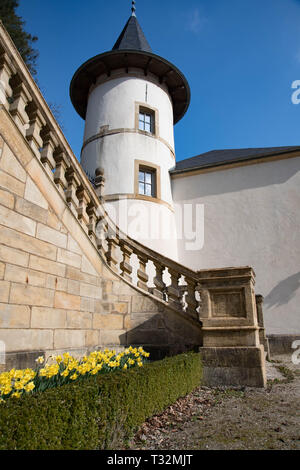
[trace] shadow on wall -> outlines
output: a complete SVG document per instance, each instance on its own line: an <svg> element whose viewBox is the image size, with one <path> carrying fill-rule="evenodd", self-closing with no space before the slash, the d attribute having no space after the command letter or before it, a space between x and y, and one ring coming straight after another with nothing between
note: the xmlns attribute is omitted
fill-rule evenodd
<svg viewBox="0 0 300 470"><path fill-rule="evenodd" d="M264 299L264 304L268 306L268 307L279 306L286 304L295 296L296 292L300 286L300 271L282 281L277 284Z"/></svg>
<svg viewBox="0 0 300 470"><path fill-rule="evenodd" d="M189 323L183 321L179 318L175 318L172 314L166 314L165 311L163 315L157 314L142 322L136 327L131 329L124 334L120 335L120 344L124 346L142 346L148 352L150 352L152 360L159 360L167 356L171 356L193 350L198 351L199 346L202 346L203 342L200 324L196 327Z"/></svg>

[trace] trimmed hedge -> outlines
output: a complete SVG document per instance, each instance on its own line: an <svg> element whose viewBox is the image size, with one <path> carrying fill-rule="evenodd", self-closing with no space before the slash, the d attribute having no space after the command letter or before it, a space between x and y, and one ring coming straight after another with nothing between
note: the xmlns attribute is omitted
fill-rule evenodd
<svg viewBox="0 0 300 470"><path fill-rule="evenodd" d="M185 396L202 383L202 367L199 353L187 353L157 361L138 368L96 376L80 383L74 383L16 399L12 398L0 406L0 449L53 450L74 449L114 449L149 417L161 412L180 397Z"/></svg>

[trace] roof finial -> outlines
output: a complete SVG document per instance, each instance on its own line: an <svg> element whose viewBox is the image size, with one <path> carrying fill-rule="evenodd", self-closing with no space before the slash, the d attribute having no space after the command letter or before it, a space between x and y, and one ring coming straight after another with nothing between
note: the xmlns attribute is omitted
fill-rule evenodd
<svg viewBox="0 0 300 470"><path fill-rule="evenodd" d="M131 10L132 12L132 16L136 16L135 11L136 11L136 7L135 6L136 2L133 0L132 2L132 6Z"/></svg>

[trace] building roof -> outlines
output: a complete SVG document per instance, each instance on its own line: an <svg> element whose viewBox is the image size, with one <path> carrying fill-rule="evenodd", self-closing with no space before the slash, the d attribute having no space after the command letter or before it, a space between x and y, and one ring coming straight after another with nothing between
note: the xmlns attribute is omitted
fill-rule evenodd
<svg viewBox="0 0 300 470"><path fill-rule="evenodd" d="M176 167L171 172L172 174L181 173L194 170L240 162L267 157L269 157L292 152L300 151L300 146L289 146L285 147L254 148L240 149L235 149L215 150L204 153L197 156L176 162Z"/></svg>
<svg viewBox="0 0 300 470"><path fill-rule="evenodd" d="M133 9L133 14L128 20L112 50L98 55L85 62L75 73L70 84L70 96L73 106L81 117L85 119L89 94L91 85L95 84L99 76L105 74L109 78L113 71L122 69L126 75L130 72L130 68L141 69L145 77L149 74L155 75L158 79L160 84L164 84L167 88L173 104L173 119L175 124L183 117L187 110L190 102L190 89L187 80L177 67L163 58L153 53L137 20Z"/></svg>
<svg viewBox="0 0 300 470"><path fill-rule="evenodd" d="M124 28L114 46L112 50L136 50L148 52L153 52L146 38L136 17L137 16L131 16L127 22Z"/></svg>

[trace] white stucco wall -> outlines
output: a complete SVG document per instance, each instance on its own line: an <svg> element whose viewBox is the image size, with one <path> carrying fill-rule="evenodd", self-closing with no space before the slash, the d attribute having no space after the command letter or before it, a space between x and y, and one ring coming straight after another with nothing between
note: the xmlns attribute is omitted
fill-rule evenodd
<svg viewBox="0 0 300 470"><path fill-rule="evenodd" d="M180 262L194 269L200 269L250 265L254 268L256 275L256 293L264 295L264 315L267 334L300 334L300 171L300 157L204 173L172 180L173 197L177 219L184 204L193 204L194 215L196 204L204 205L204 241L203 248L195 251L187 249L185 240L178 240L178 256Z"/></svg>
<svg viewBox="0 0 300 470"><path fill-rule="evenodd" d="M173 117L173 113L172 102L165 86L159 84L158 80L153 77L148 77L130 76L122 76L117 78L113 78L103 83L96 84L95 88L91 90L88 100L88 104L86 116L84 140L98 133L101 126L108 125L110 129L129 128L134 128L135 124L135 109L134 102L137 101L158 109L159 113L159 135L168 142L171 147L174 148Z"/></svg>

